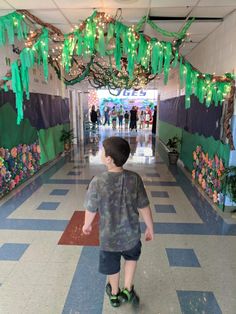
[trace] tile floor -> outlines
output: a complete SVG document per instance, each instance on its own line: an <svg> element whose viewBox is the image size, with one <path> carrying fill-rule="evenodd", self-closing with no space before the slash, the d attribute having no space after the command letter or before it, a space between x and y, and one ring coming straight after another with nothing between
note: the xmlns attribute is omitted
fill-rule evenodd
<svg viewBox="0 0 236 314"><path fill-rule="evenodd" d="M108 314L112 313L175 314L183 313L188 314L236 314L236 220L225 219L223 214L214 210L180 170L168 165L161 145L154 143L151 134L145 131L131 133L106 130L97 135L89 134L84 147L76 148L71 156L65 156L43 171L28 184L22 186L0 202L0 314ZM98 152L103 139L111 135L121 135L129 140L131 147L131 155L125 168L139 172L143 178L153 211L155 226L155 240L150 243L144 243L135 281L136 288L141 298L140 309L135 309L130 305L124 305L118 309L112 309L105 294L106 277L97 272L99 250L97 246L62 245L58 244L75 211L83 210L83 202L87 187L92 177L105 170L100 161ZM141 223L142 231L145 226Z"/></svg>

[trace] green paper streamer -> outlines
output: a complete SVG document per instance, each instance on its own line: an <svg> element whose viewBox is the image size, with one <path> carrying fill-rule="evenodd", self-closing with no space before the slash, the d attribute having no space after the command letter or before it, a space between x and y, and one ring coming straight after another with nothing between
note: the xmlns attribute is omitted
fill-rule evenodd
<svg viewBox="0 0 236 314"><path fill-rule="evenodd" d="M176 50L174 59L173 64L173 68L177 68L176 67L178 63L179 52L177 51Z"/></svg>
<svg viewBox="0 0 236 314"><path fill-rule="evenodd" d="M9 44L14 44L15 39L15 35L17 36L18 40L22 40L27 38L28 29L27 24L26 24L22 15L16 12L14 12L7 15L0 17L0 46L2 46L6 44L6 33L7 35Z"/></svg>
<svg viewBox="0 0 236 314"><path fill-rule="evenodd" d="M139 41L139 45L138 54L137 61L139 64L144 57L145 59L147 47L147 43L146 40L142 34L140 34Z"/></svg>
<svg viewBox="0 0 236 314"><path fill-rule="evenodd" d="M99 52L101 56L105 56L105 50L106 52L105 45L104 34L103 29L99 28L98 31L98 52Z"/></svg>
<svg viewBox="0 0 236 314"><path fill-rule="evenodd" d="M181 32L178 33L174 32L170 32L165 30L160 27L155 23L151 20L148 19L147 22L153 29L162 35L166 37L174 37L179 39L183 39L181 38L185 37L187 29L189 28L194 20L194 18L193 18L187 22L181 31Z"/></svg>
<svg viewBox="0 0 236 314"><path fill-rule="evenodd" d="M152 41L152 55L151 60L152 74L156 74L158 69L159 59L159 52L160 54L159 47L159 42L155 41Z"/></svg>
<svg viewBox="0 0 236 314"><path fill-rule="evenodd" d="M117 69L120 70L121 70L121 66L120 62L121 56L121 48L120 37L121 23L116 21L115 27L116 39L116 44L114 52L114 55Z"/></svg>
<svg viewBox="0 0 236 314"><path fill-rule="evenodd" d="M189 109L190 107L191 102L190 97L192 93L192 69L190 64L188 63L186 63L185 66L186 70L186 74L185 97L185 109Z"/></svg>
<svg viewBox="0 0 236 314"><path fill-rule="evenodd" d="M17 59L16 61L12 63L11 67L12 75L12 89L16 96L16 100L17 118L17 124L18 126L23 118L23 92L21 80L20 73L17 62Z"/></svg>
<svg viewBox="0 0 236 314"><path fill-rule="evenodd" d="M84 35L84 44L87 49L88 53L86 54L91 54L93 52L95 45L96 26L95 22L94 22L92 17L88 18L87 20Z"/></svg>
<svg viewBox="0 0 236 314"><path fill-rule="evenodd" d="M163 57L164 49L162 42L160 42L159 53L159 57L158 72L159 74L162 72L163 64L164 55Z"/></svg>
<svg viewBox="0 0 236 314"><path fill-rule="evenodd" d="M184 86L184 69L183 60L181 56L180 61L179 71L180 81L180 88L181 90Z"/></svg>
<svg viewBox="0 0 236 314"><path fill-rule="evenodd" d="M166 85L168 81L169 72L170 66L170 61L172 54L172 47L170 42L168 42L165 44L165 48L164 65L164 84Z"/></svg>

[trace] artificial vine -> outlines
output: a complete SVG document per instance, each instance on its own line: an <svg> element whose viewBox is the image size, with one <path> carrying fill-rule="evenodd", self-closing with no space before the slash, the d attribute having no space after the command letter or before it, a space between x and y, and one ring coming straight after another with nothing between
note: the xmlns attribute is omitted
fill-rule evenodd
<svg viewBox="0 0 236 314"><path fill-rule="evenodd" d="M167 84L171 67L175 67L179 64L180 85L185 88L185 106L187 110L190 106L190 95L195 94L201 103L209 107L213 102L216 106L222 103L233 90L233 75L227 74L221 77L206 73L202 73L193 67L179 52L180 47L186 39L187 31L194 19L188 20L180 32L167 32L145 17L135 26L128 27L119 21L104 13L95 12L70 33L63 35L61 31L52 25L42 21L26 10L21 10L7 15L0 18L0 45L6 45L6 33L9 43L14 43L14 37L17 36L18 40L26 40L26 47L20 53L20 59L12 63L10 72L1 79L0 83L7 91L7 82L12 78L12 88L16 95L17 117L18 125L23 117L23 98L24 92L29 99L29 70L37 63L43 66L45 80L48 80L48 62L54 68L59 78L64 80L65 85L73 85L88 77L90 83L96 88L107 87L110 91L119 88L131 88L140 89L158 75L163 74L165 84ZM146 21L152 28L163 36L174 37L173 42L160 41L140 33L141 28ZM26 21L34 22L43 27L30 32ZM54 49L49 47L55 43L63 46L55 56Z"/></svg>

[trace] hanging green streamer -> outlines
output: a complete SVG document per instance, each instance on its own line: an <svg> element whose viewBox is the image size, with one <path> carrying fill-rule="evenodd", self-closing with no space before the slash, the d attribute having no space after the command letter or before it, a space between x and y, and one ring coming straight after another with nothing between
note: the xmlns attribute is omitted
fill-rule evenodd
<svg viewBox="0 0 236 314"><path fill-rule="evenodd" d="M148 19L147 22L153 29L162 35L166 37L174 37L179 39L183 39L181 38L185 37L187 29L189 28L194 20L194 18L187 22L185 26L180 33L172 32L167 31L158 26L158 25L151 20Z"/></svg>
<svg viewBox="0 0 236 314"><path fill-rule="evenodd" d="M128 54L127 58L128 60L128 64L127 69L131 79L133 79L133 73L136 60L136 54L138 46L138 42L136 39L135 33L133 29L131 27L128 31L127 35L128 37Z"/></svg>
<svg viewBox="0 0 236 314"><path fill-rule="evenodd" d="M9 44L14 44L15 39L15 35L17 35L18 40L22 40L27 38L28 28L27 24L26 24L22 15L16 12L14 12L7 15L0 17L0 46L2 46L6 44L6 33L7 35Z"/></svg>
<svg viewBox="0 0 236 314"><path fill-rule="evenodd" d="M164 47L163 43L159 42L160 46L159 44L159 58L158 71L159 75L162 71L163 66L164 52Z"/></svg>
<svg viewBox="0 0 236 314"><path fill-rule="evenodd" d="M99 52L101 56L105 56L106 49L105 48L104 32L102 28L99 28L98 31L98 52Z"/></svg>
<svg viewBox="0 0 236 314"><path fill-rule="evenodd" d="M211 104L212 98L212 91L213 90L209 89L206 96L206 102L205 103L207 108L209 108Z"/></svg>
<svg viewBox="0 0 236 314"><path fill-rule="evenodd" d="M192 69L190 64L188 63L186 63L185 66L186 70L186 74L185 89L185 109L189 109L190 107L191 102L190 97L192 93Z"/></svg>
<svg viewBox="0 0 236 314"><path fill-rule="evenodd" d="M70 62L69 45L69 38L70 37L66 36L65 37L62 53L62 63L65 69L66 73L68 73L70 69Z"/></svg>
<svg viewBox="0 0 236 314"><path fill-rule="evenodd" d="M170 66L170 62L172 54L172 47L170 42L166 42L165 47L164 65L164 84L166 85L168 81L169 72Z"/></svg>
<svg viewBox="0 0 236 314"><path fill-rule="evenodd" d="M175 53L175 55L174 59L173 64L172 63L173 68L177 68L176 67L178 63L179 52L178 49Z"/></svg>
<svg viewBox="0 0 236 314"><path fill-rule="evenodd" d="M181 90L184 86L184 69L183 60L181 56L180 61L179 71L180 79L180 88Z"/></svg>
<svg viewBox="0 0 236 314"><path fill-rule="evenodd" d="M120 70L121 70L121 66L120 62L121 56L121 50L120 35L121 23L117 21L116 22L115 26L116 40L116 44L114 52L114 55L117 69Z"/></svg>
<svg viewBox="0 0 236 314"><path fill-rule="evenodd" d="M152 55L151 60L152 74L156 74L158 70L159 58L160 51L159 48L159 42L158 42L155 40L153 40L152 43Z"/></svg>
<svg viewBox="0 0 236 314"><path fill-rule="evenodd" d="M5 44L5 28L3 23L0 18L0 46L6 45Z"/></svg>
<svg viewBox="0 0 236 314"><path fill-rule="evenodd" d="M129 41L130 33L130 29L128 28L123 28L121 25L121 29L120 31L122 38L123 50L123 54L128 54L128 49L130 48Z"/></svg>
<svg viewBox="0 0 236 314"><path fill-rule="evenodd" d="M146 40L142 34L140 34L139 41L139 45L138 54L137 61L139 64L144 57L145 57L147 48L147 44Z"/></svg>
<svg viewBox="0 0 236 314"><path fill-rule="evenodd" d="M88 18L87 20L84 35L84 42L85 46L87 49L87 54L91 54L93 52L95 45L96 26L96 25L94 21L93 21L92 17Z"/></svg>
<svg viewBox="0 0 236 314"><path fill-rule="evenodd" d="M18 67L18 65L17 60L13 62L11 66L12 76L12 89L16 96L16 100L17 118L17 124L18 126L23 118L23 92L21 80L20 71Z"/></svg>
<svg viewBox="0 0 236 314"><path fill-rule="evenodd" d="M23 88L26 92L27 99L29 100L29 69L33 67L34 63L34 50L33 50L29 48L24 48L21 53L20 55L21 65L21 77Z"/></svg>
<svg viewBox="0 0 236 314"><path fill-rule="evenodd" d="M199 79L198 82L198 92L197 96L200 102L201 103L203 104L204 103L205 93L205 88L203 79Z"/></svg>
<svg viewBox="0 0 236 314"><path fill-rule="evenodd" d="M43 66L44 74L45 81L48 81L48 54L49 48L48 44L49 44L48 34L48 30L45 28L44 27L42 35L40 37L40 49L38 52L42 61Z"/></svg>

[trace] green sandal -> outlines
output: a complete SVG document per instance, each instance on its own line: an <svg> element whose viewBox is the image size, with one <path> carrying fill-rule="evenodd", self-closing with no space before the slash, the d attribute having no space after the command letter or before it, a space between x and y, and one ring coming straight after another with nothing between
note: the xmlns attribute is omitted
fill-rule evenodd
<svg viewBox="0 0 236 314"><path fill-rule="evenodd" d="M120 290L116 295L112 295L112 289L110 283L107 283L106 288L106 292L109 298L111 306L115 307L119 307L121 303L120 302L119 298Z"/></svg>
<svg viewBox="0 0 236 314"><path fill-rule="evenodd" d="M134 305L134 306L138 306L139 305L139 301L140 301L139 297L136 293L133 286L132 287L131 291L127 290L129 289L124 289L120 292L119 296L120 302L125 303L129 302L130 303Z"/></svg>

